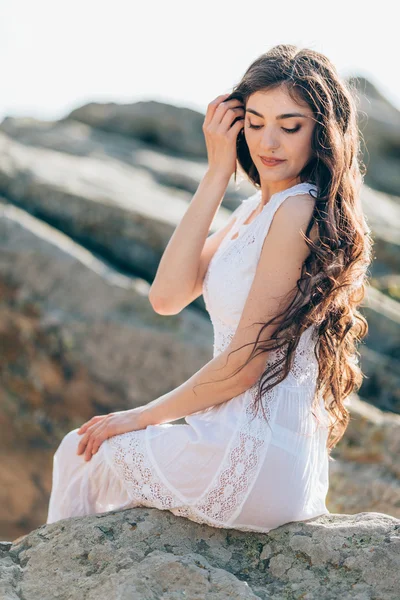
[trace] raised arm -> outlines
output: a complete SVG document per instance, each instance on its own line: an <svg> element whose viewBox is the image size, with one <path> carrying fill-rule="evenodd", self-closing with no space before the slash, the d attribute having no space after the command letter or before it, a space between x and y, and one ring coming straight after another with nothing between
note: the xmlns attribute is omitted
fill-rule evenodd
<svg viewBox="0 0 400 600"><path fill-rule="evenodd" d="M208 169L197 190L184 216L172 236L163 254L154 280L149 293L149 299L155 311L161 314L175 314L179 312L201 293L201 284L209 261L219 242L219 237L224 236L220 232L206 243L206 239L216 212L222 200L231 176L235 169L237 160L236 145L237 136L243 125L244 112L243 103L236 99L227 100L229 93L218 97L209 104L203 125L208 158Z"/></svg>
<svg viewBox="0 0 400 600"><path fill-rule="evenodd" d="M217 246L215 238L208 242L212 237L207 238L211 224L224 196L229 180L226 176L207 171L190 203L188 208L168 243L160 261L155 278L150 288L149 299L155 311L160 314L169 315L178 313L201 293L201 281L212 254L211 247Z"/></svg>

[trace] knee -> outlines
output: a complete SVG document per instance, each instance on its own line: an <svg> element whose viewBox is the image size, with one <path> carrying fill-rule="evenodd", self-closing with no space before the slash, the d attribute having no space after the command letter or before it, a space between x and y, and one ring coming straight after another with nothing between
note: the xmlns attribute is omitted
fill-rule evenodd
<svg viewBox="0 0 400 600"><path fill-rule="evenodd" d="M77 447L82 436L77 433L79 428L69 431L62 439L56 451L56 454L60 454L60 452L71 452L76 451Z"/></svg>

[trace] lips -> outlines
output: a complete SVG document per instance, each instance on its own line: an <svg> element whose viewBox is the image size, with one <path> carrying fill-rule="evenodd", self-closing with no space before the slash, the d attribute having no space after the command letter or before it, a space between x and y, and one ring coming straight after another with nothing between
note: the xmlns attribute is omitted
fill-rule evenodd
<svg viewBox="0 0 400 600"><path fill-rule="evenodd" d="M275 156L260 156L261 160L263 160L266 162L282 162L285 160L282 158L275 158Z"/></svg>
<svg viewBox="0 0 400 600"><path fill-rule="evenodd" d="M282 159L274 159L260 156L262 162L266 165L276 165L281 163L285 161Z"/></svg>

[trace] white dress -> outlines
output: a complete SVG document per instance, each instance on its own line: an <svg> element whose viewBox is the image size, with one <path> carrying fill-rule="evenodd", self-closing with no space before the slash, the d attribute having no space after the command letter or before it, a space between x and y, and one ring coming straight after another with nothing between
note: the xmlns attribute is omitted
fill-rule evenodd
<svg viewBox="0 0 400 600"><path fill-rule="evenodd" d="M295 356L293 367L285 380L262 396L268 424L260 410L255 418L252 405L257 384L230 400L186 417L186 424L168 423L149 426L145 429L117 435L103 442L95 455L88 461L75 452L81 437L75 428L64 437L54 455L53 480L47 523L64 518L140 506L155 507L209 526L249 531L266 532L288 522L306 520L329 512L325 503L328 486L329 456L326 449L328 416L321 397L317 411L320 425L310 411L318 369L313 351L316 343L314 325L302 334ZM204 300L214 328L214 357L228 345L238 324L255 272L264 239L276 210L287 197L317 189L312 183L301 183L273 195L260 213L248 224L243 223L259 204L261 197L260 190L242 202L234 212L236 221L210 262L203 285ZM274 358L270 352L266 364Z"/></svg>

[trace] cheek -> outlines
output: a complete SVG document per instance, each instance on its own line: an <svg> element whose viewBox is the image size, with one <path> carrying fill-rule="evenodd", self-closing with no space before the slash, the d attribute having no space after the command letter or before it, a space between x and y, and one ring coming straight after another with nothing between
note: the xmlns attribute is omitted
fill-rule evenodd
<svg viewBox="0 0 400 600"><path fill-rule="evenodd" d="M311 150L312 135L312 131L305 131L302 139L302 143L304 147L310 150Z"/></svg>
<svg viewBox="0 0 400 600"><path fill-rule="evenodd" d="M311 152L311 139L308 133L304 135L299 135L296 140L293 141L293 144L292 148L294 149L295 153L304 157L304 155L309 155Z"/></svg>
<svg viewBox="0 0 400 600"><path fill-rule="evenodd" d="M303 143L303 151L304 155L310 157L312 154L313 153L311 145L311 137L309 136L307 136Z"/></svg>

